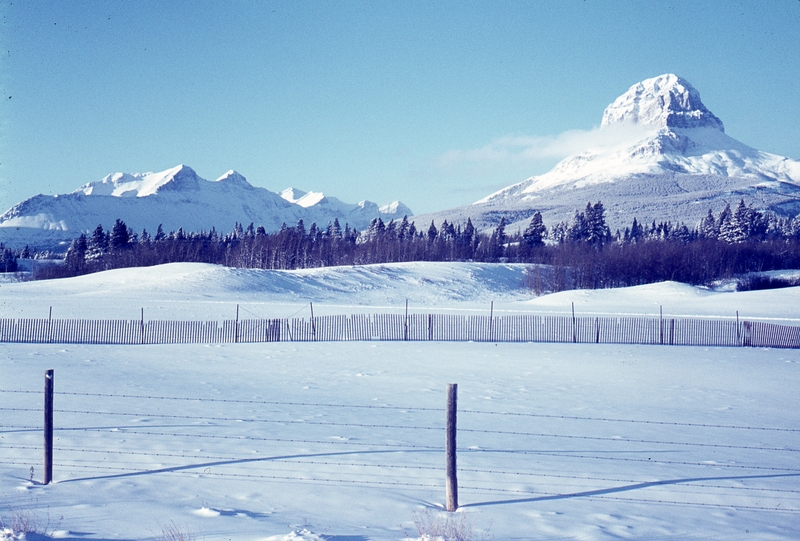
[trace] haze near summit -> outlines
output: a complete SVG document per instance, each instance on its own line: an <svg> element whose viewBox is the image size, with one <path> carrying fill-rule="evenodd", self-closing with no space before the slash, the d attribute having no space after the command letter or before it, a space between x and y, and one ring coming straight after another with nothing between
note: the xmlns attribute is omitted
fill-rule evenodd
<svg viewBox="0 0 800 541"><path fill-rule="evenodd" d="M253 184L277 192L289 186L331 194L345 201L402 201L419 214L465 205L502 188L549 170L556 162L597 137L598 113L632 84L663 73L677 73L701 90L704 102L725 124L727 135L767 152L800 159L800 32L800 2L785 0L773 2L666 2L655 4L600 2L448 2L409 4L238 2L230 6L143 2L84 2L79 5L3 3L0 66L0 212L36 194L66 193L115 171L138 172L167 170L179 163L190 164L203 178L216 178L233 167Z"/></svg>

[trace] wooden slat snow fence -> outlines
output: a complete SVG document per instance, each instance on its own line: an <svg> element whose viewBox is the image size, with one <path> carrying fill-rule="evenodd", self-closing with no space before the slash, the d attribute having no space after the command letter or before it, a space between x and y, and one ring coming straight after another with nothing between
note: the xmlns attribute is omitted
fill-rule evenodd
<svg viewBox="0 0 800 541"><path fill-rule="evenodd" d="M106 344L254 343L285 341L432 341L605 343L800 348L800 327L749 321L646 317L577 317L526 315L504 316L481 316L426 314L401 315L375 314L376 315L325 316L310 318L207 321L80 320L74 319L0 319L0 342Z"/></svg>

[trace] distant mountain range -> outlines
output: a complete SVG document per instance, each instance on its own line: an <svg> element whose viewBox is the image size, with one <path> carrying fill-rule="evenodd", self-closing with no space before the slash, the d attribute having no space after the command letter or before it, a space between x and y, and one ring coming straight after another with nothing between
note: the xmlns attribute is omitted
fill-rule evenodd
<svg viewBox="0 0 800 541"><path fill-rule="evenodd" d="M236 223L262 225L269 231L277 231L283 223L293 227L301 218L308 228L314 221L322 229L337 218L342 228L348 223L351 228L364 229L372 219L379 217L386 221L412 214L411 210L399 201L381 207L369 201L349 204L317 192L304 192L290 187L279 194L253 186L239 173L230 171L215 181L202 180L189 166L180 165L159 173L114 173L98 181L87 183L71 193L62 195L37 195L17 204L0 216L0 241L9 246L28 245L51 249L83 233L91 231L100 223L109 230L118 217L136 232L147 229L152 235L161 223L164 230L207 231L214 227L222 234L231 231Z"/></svg>
<svg viewBox="0 0 800 541"><path fill-rule="evenodd" d="M566 158L548 172L495 192L471 205L416 217L418 222L449 220L461 222L470 217L478 228L494 227L503 216L513 229L526 226L533 212L539 210L550 224L571 218L576 210L583 210L588 202L603 201L611 225L625 227L636 216L640 222L660 221L684 222L692 226L712 209L716 214L729 202L733 208L741 199L757 208L793 216L800 213L800 162L754 149L726 135L723 122L704 106L698 91L683 79L671 73L637 83L605 109L598 135L604 135L605 143Z"/></svg>
<svg viewBox="0 0 800 541"><path fill-rule="evenodd" d="M695 225L711 209L716 215L727 203L734 207L741 199L756 208L791 217L800 213L800 161L756 150L726 135L722 121L703 105L698 91L685 80L671 73L637 83L605 109L596 137L604 142L564 159L550 171L495 192L471 205L414 217L419 228L433 221L463 223L470 217L477 229L491 229L504 217L511 231L525 228L534 212L541 211L548 226L571 219L575 212L583 210L588 202L603 201L609 226L623 228L635 217L641 222L659 221ZM16 205L0 216L0 241L10 246L29 244L40 248L57 245L101 224L108 230L119 217L136 232L146 229L153 233L160 223L166 231L182 228L188 231L216 229L221 232L230 231L235 223L262 225L270 232L302 220L322 227L336 219L362 231L377 216L386 221L412 215L411 210L398 201L382 207L368 201L352 205L322 194L289 188L279 194L250 185L244 177L232 170L213 182L200 178L191 168L183 165L157 173L134 174L116 173L64 195L37 195Z"/></svg>

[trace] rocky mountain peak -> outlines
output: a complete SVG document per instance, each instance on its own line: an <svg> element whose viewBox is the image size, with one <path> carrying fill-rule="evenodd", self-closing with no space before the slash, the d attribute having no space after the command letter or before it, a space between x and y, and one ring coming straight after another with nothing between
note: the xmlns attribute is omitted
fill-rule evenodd
<svg viewBox="0 0 800 541"><path fill-rule="evenodd" d="M711 128L724 132L723 122L707 109L701 101L699 92L686 80L674 74L665 74L660 76L645 80L634 85L607 107L603 114L602 125L605 126L621 122L627 122L659 128Z"/></svg>

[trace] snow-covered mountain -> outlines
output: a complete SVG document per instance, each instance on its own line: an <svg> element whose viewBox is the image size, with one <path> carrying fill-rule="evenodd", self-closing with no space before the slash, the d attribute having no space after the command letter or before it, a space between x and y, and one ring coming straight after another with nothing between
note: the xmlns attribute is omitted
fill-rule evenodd
<svg viewBox="0 0 800 541"><path fill-rule="evenodd" d="M362 229L373 217L380 217L390 219L405 216L412 216L412 212L406 205L399 201L395 201L386 205L380 206L372 202L364 200L355 205L345 203L337 198L325 196L322 192L305 192L291 187L286 189L279 194L283 199L306 209L313 209L319 212L324 212L338 216L342 222L341 216L351 216L355 217L348 223L355 224L358 229Z"/></svg>
<svg viewBox="0 0 800 541"><path fill-rule="evenodd" d="M699 92L683 79L671 73L637 83L605 109L598 132L603 143L566 158L548 172L495 192L472 205L437 214L438 217L465 220L467 216L484 227L492 226L503 216L522 225L535 210L540 210L550 222L569 219L576 209L581 211L588 201L602 200L612 223L627 225L635 215L640 221L661 220L693 222L704 216L710 207L716 214L727 203L734 205L742 199L755 207L792 215L800 213L800 161L760 151L731 138L725 133L723 122L702 103Z"/></svg>
<svg viewBox="0 0 800 541"><path fill-rule="evenodd" d="M52 246L94 229L99 223L109 230L118 217L136 232L146 229L153 234L160 223L165 231L183 229L187 231L209 230L213 227L222 232L230 231L236 223L262 225L269 231L276 231L283 223L293 225L302 218L308 225L315 222L322 227L335 219L361 230L376 216L387 220L413 214L400 201L381 207L367 200L352 205L316 192L307 193L289 188L280 194L253 186L239 173L230 171L214 181L203 180L188 166L180 165L165 171L154 173L114 173L94 182L87 183L71 193L60 195L37 195L16 205L0 216L0 241L12 246L27 244L39 246Z"/></svg>

